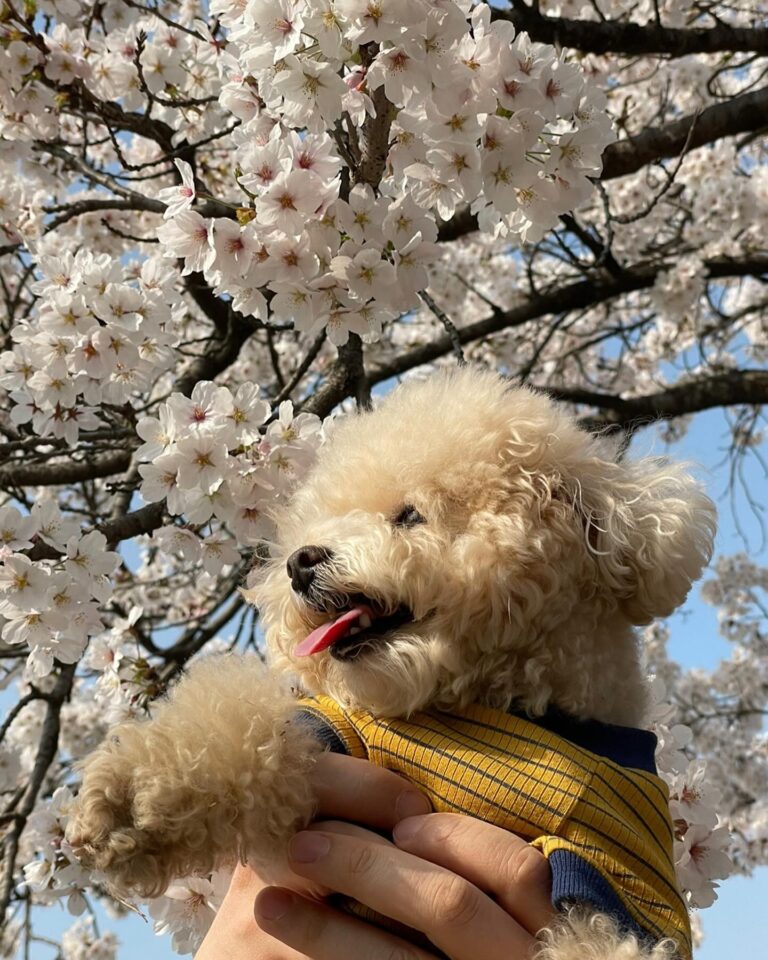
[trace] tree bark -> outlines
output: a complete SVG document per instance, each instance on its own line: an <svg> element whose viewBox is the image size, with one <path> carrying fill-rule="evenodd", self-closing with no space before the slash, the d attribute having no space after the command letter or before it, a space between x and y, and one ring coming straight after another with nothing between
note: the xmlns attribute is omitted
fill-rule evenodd
<svg viewBox="0 0 768 960"><path fill-rule="evenodd" d="M709 28L671 28L651 23L643 25L617 20L581 20L546 16L519 0L513 0L513 10L492 9L492 19L512 21L517 31L525 31L536 41L598 54L617 53L631 56L659 54L675 58L697 54L724 52L745 52L768 53L768 30L764 27L732 27L722 24Z"/></svg>

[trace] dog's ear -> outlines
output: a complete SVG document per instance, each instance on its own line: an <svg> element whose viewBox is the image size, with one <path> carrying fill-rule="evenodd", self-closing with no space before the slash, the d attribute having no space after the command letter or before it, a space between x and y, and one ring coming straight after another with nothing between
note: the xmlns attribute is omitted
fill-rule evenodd
<svg viewBox="0 0 768 960"><path fill-rule="evenodd" d="M619 600L623 610L630 621L639 625L669 614L683 603L692 584L699 576L711 557L716 521L715 506L684 468L655 458L648 458L634 462L619 463L595 459L583 465L571 487L572 499L584 522L587 545L594 557L603 580Z"/></svg>

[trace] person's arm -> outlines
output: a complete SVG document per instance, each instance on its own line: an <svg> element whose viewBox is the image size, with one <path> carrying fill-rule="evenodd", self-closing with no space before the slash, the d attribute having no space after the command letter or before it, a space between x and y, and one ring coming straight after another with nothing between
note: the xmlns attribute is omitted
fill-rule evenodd
<svg viewBox="0 0 768 960"><path fill-rule="evenodd" d="M247 867L237 868L230 890L195 960L358 960L362 954L371 960L401 954L419 960L432 960L432 955L362 921L339 912L297 891L332 889L343 892L423 932L439 944L452 930L450 957L476 959L478 942L483 945L482 957L494 958L486 943L507 960L527 959L536 933L553 916L549 898L550 873L545 858L518 837L468 817L442 814L423 815L429 808L428 800L394 773L351 758L327 755L318 762L315 778L320 817L335 817L335 822L320 822L297 836L291 846L297 889L268 887ZM295 859L304 845L325 839L329 845L326 855L312 861ZM379 830L393 831L397 847L370 832L337 820L360 822Z"/></svg>

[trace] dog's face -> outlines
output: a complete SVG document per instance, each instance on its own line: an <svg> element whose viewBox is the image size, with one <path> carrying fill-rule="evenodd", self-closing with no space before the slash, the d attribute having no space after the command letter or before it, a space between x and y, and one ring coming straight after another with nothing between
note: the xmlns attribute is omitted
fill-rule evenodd
<svg viewBox="0 0 768 960"><path fill-rule="evenodd" d="M311 475L280 520L274 555L252 597L260 606L275 665L299 675L304 688L380 714L403 715L430 704L443 708L478 700L503 706L514 700L537 713L553 702L574 712L590 713L584 686L606 652L605 625L628 637L629 626L669 612L680 603L707 556L712 522L708 500L675 468L616 465L606 447L584 433L545 397L509 387L493 374L462 370L398 388L374 412L348 418L335 429Z"/></svg>

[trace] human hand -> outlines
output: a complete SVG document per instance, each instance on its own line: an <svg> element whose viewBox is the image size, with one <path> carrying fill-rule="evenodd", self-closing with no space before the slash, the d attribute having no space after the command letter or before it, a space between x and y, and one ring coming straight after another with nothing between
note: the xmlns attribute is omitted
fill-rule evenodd
<svg viewBox="0 0 768 960"><path fill-rule="evenodd" d="M328 753L319 758L312 775L313 784L318 800L318 816L359 823L390 833L398 821L405 817L430 811L432 807L426 797L396 774L362 760ZM248 866L237 866L229 890L196 956L196 960L306 960L306 956L275 940L258 926L254 917L254 902L258 894L266 885L265 881ZM326 891L319 885L309 883L296 874L290 882L293 888L316 898Z"/></svg>
<svg viewBox="0 0 768 960"><path fill-rule="evenodd" d="M542 854L514 834L472 818L453 814L430 814L405 818L394 825L392 845L377 835L347 823L321 822L298 834L290 844L289 854L292 870L307 881L350 896L377 911L425 934L450 960L476 960L479 946L485 960L523 960L531 955L536 933L550 922L554 914L550 899L551 870ZM256 897L256 921L266 933L315 960L352 960L360 956L375 960L400 956L421 960L434 960L435 954L405 942L395 935L284 888L268 887Z"/></svg>
<svg viewBox="0 0 768 960"><path fill-rule="evenodd" d="M342 817L393 832L397 846L349 823L323 822L298 835L290 851L295 855L307 837L326 837L331 845L327 854L311 863L293 860L296 890L268 887L249 868L240 868L196 960L353 960L401 955L419 960L434 960L434 954L412 946L392 934L301 895L297 890L336 889L423 932L453 960L475 959L479 943L487 959L522 960L530 954L536 932L551 919L549 868L544 857L515 835L468 817L444 814L407 816L430 808L427 800L393 773L350 758L328 755L318 765L316 780L320 815Z"/></svg>

